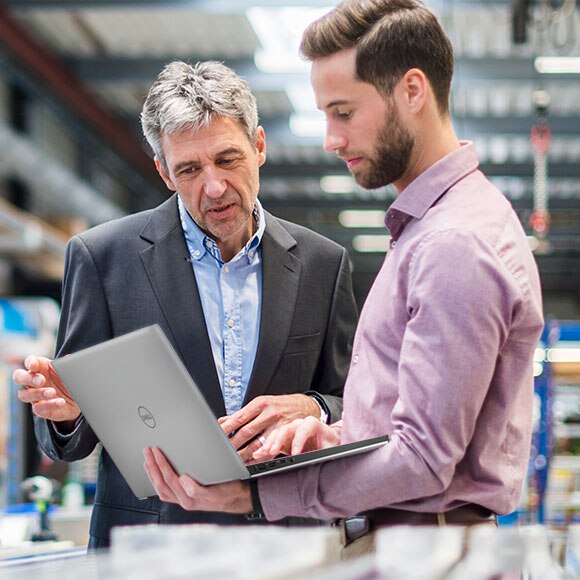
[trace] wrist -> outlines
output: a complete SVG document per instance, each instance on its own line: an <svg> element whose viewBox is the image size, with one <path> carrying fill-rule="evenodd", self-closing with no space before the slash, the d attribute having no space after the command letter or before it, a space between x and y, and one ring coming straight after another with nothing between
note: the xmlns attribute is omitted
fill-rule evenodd
<svg viewBox="0 0 580 580"><path fill-rule="evenodd" d="M250 480L248 488L249 488L249 494L251 506L251 511L246 512L246 518L251 521L254 520L264 519L265 517L259 495L258 486L258 482L255 480Z"/></svg>
<svg viewBox="0 0 580 580"><path fill-rule="evenodd" d="M319 398L309 393L309 398L314 402L317 408L318 413L313 415L314 417L319 419L319 421L325 425L329 423L329 414L323 405L323 401L319 400Z"/></svg>

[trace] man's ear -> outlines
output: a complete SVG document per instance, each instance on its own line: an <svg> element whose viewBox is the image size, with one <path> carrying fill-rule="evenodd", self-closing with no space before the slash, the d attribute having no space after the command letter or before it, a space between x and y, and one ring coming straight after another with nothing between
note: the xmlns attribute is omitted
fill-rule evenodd
<svg viewBox="0 0 580 580"><path fill-rule="evenodd" d="M260 168L265 162L266 160L266 140L265 133L263 127L258 126L256 135L256 143L255 145L258 152L258 159Z"/></svg>
<svg viewBox="0 0 580 580"><path fill-rule="evenodd" d="M159 174L168 188L168 189L172 191L176 191L177 187L173 183L165 168L163 163L159 159L156 155L154 159L155 166Z"/></svg>
<svg viewBox="0 0 580 580"><path fill-rule="evenodd" d="M401 91L405 107L412 113L417 113L421 111L425 105L430 90L430 86L426 76L420 69L414 68L408 70L403 76L399 84Z"/></svg>

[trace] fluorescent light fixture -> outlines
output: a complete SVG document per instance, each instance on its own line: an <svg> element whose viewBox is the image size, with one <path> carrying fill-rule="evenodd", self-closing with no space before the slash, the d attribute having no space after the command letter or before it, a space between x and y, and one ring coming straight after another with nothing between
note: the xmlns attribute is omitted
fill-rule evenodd
<svg viewBox="0 0 580 580"><path fill-rule="evenodd" d="M327 193L340 194L349 194L355 192L355 184L353 178L349 175L330 175L324 176L320 179L320 186L323 191ZM340 220L340 214L339 216L339 222Z"/></svg>
<svg viewBox="0 0 580 580"><path fill-rule="evenodd" d="M293 114L290 116L289 123L290 129L293 134L300 137L313 137L322 138L325 136L326 124L324 117L321 113L302 113L300 114Z"/></svg>
<svg viewBox="0 0 580 580"><path fill-rule="evenodd" d="M305 72L309 70L309 64L301 59L298 51L303 31L312 22L334 7L330 5L326 7L311 8L303 7L250 7L246 12L247 17L263 49L255 53L255 64L262 72L279 73Z"/></svg>
<svg viewBox="0 0 580 580"><path fill-rule="evenodd" d="M348 228L385 228L385 212L381 210L344 210L339 213L338 220L341 225Z"/></svg>
<svg viewBox="0 0 580 580"><path fill-rule="evenodd" d="M534 358L534 362L536 362L541 363L545 361L546 357L546 350L543 348L537 348L535 349Z"/></svg>
<svg viewBox="0 0 580 580"><path fill-rule="evenodd" d="M287 51L277 51L257 50L254 54L254 62L259 71L266 73L301 73L308 74L310 67L310 63L301 59L297 52Z"/></svg>
<svg viewBox="0 0 580 580"><path fill-rule="evenodd" d="M533 376L536 377L540 376L543 372L543 364L539 362L534 362L533 365Z"/></svg>
<svg viewBox="0 0 580 580"><path fill-rule="evenodd" d="M359 235L353 237L352 245L355 250L362 253L386 253L389 248L389 244L392 236L386 235Z"/></svg>
<svg viewBox="0 0 580 580"><path fill-rule="evenodd" d="M548 349L547 356L547 360L551 362L558 363L575 363L580 362L580 347L557 347Z"/></svg>
<svg viewBox="0 0 580 580"><path fill-rule="evenodd" d="M297 82L287 83L284 88L290 102L295 112L299 113L318 114L319 118L323 118L323 113L316 108L315 96L310 84L306 79L302 82Z"/></svg>
<svg viewBox="0 0 580 580"><path fill-rule="evenodd" d="M537 72L543 74L580 74L580 57L562 57L558 56L556 57L537 57L534 62L534 65Z"/></svg>

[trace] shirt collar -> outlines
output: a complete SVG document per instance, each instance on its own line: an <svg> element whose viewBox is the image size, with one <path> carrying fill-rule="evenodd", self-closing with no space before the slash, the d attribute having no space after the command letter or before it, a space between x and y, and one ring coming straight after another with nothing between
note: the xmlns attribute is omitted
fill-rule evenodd
<svg viewBox="0 0 580 580"><path fill-rule="evenodd" d="M211 256L221 265L224 263L217 243L203 232L188 212L179 195L178 194L177 200L180 219L191 258L194 260L201 260L207 252ZM257 225L257 229L255 233L240 251L232 260L232 261L246 257L250 264L256 259L256 251L260 244L265 230L265 220L264 211L258 199L256 199L253 212L253 218Z"/></svg>
<svg viewBox="0 0 580 580"><path fill-rule="evenodd" d="M474 144L469 141L461 141L459 148L453 151L423 172L402 191L388 209L385 219L385 223L391 233L392 239L397 240L404 228L412 218L421 219L426 213L451 187L478 168L479 163Z"/></svg>

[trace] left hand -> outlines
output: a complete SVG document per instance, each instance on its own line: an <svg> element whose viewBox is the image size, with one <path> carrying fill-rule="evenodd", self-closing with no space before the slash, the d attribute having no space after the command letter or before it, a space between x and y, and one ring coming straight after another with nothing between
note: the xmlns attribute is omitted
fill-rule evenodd
<svg viewBox="0 0 580 580"><path fill-rule="evenodd" d="M252 511L252 503L249 485L239 481L235 481L207 486L201 485L187 475L179 476L174 470L163 453L159 448L148 448L144 450L145 461L144 466L161 500L166 502L178 504L184 509L190 511L207 511L246 514Z"/></svg>
<svg viewBox="0 0 580 580"><path fill-rule="evenodd" d="M230 440L234 447L245 462L251 461L254 453L262 444L263 440L275 429L291 422L309 416L319 417L320 413L319 406L309 396L302 394L291 394L293 395L261 396L254 399L239 411L229 416L219 418L218 421L226 434L235 433Z"/></svg>

